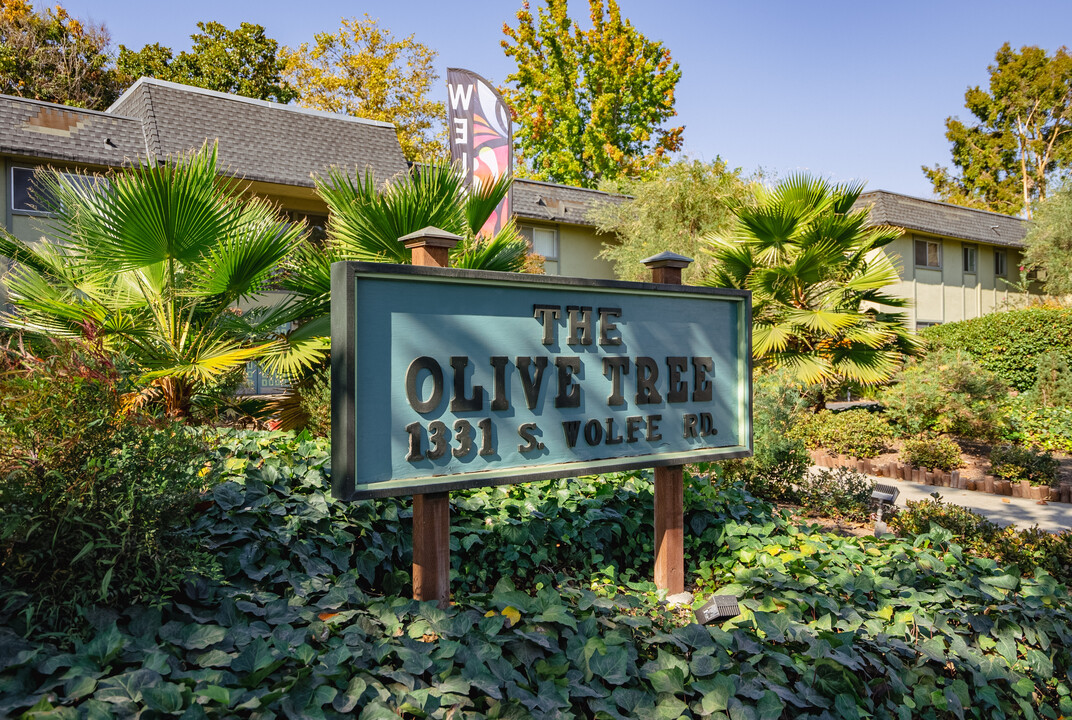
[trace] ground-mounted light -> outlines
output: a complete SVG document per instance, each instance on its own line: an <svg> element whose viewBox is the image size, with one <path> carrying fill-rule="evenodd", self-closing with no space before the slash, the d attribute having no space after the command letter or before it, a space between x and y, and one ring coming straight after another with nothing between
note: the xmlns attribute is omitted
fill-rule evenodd
<svg viewBox="0 0 1072 720"><path fill-rule="evenodd" d="M888 527L882 519L883 508L888 505L891 507L894 505L899 494L899 489L891 485L879 483L875 485L871 496L873 500L877 501L877 508L876 519L874 527L874 533L876 537L888 533Z"/></svg>
<svg viewBox="0 0 1072 720"><path fill-rule="evenodd" d="M717 620L723 620L735 617L741 613L737 598L731 595L717 595L711 597L703 606L695 611L697 622L701 624L707 624Z"/></svg>

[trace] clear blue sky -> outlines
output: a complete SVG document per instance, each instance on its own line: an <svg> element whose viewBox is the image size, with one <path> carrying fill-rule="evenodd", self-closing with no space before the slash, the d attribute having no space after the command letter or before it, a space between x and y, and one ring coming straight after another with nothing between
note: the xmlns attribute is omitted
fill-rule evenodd
<svg viewBox="0 0 1072 720"><path fill-rule="evenodd" d="M944 119L952 114L967 119L962 100L966 87L987 83L987 68L1001 44L1037 45L1051 51L1072 41L1072 4L1066 0L1009 2L933 0L806 2L783 0L721 2L697 0L619 0L623 15L650 38L663 41L684 72L677 93L678 124L685 125L685 151L707 161L721 155L730 165L781 174L804 169L839 180L865 180L869 187L929 197L932 191L919 166L949 163L949 146L944 137ZM336 30L341 16L369 14L398 35L412 34L437 51L444 99L446 66L469 68L500 84L513 67L499 46L503 22L512 22L521 0L404 1L374 3L189 0L153 3L142 0L59 0L73 15L106 23L115 41L137 49L151 41L186 50L198 20L216 20L232 28L245 21L258 23L285 46L310 41L315 32ZM586 20L588 2L571 0L571 14Z"/></svg>

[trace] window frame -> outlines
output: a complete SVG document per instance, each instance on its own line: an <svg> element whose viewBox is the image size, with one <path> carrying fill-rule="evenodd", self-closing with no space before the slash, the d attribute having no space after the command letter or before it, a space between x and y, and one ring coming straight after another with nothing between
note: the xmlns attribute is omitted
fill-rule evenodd
<svg viewBox="0 0 1072 720"><path fill-rule="evenodd" d="M34 210L16 207L14 194L16 187L15 176L17 171L28 171L31 182L38 170L44 166L40 165L10 164L8 168L7 176L8 186L8 207L12 215L50 218L57 216L54 212L47 210ZM92 173L82 173L60 170L60 175L71 180L72 184L81 185L84 179L91 178L94 183L103 183L106 188L110 186L108 178L103 175Z"/></svg>
<svg viewBox="0 0 1072 720"><path fill-rule="evenodd" d="M15 177L17 171L28 171L31 182L40 166L14 165L10 165L7 179L9 184L8 195L8 199L10 211L13 215L20 215L42 217L53 217L54 213L44 210L34 210L18 207L16 206L15 197L16 184Z"/></svg>
<svg viewBox="0 0 1072 720"><path fill-rule="evenodd" d="M932 240L921 238L914 238L913 250L915 267L920 269L939 270L943 270L943 243L939 240ZM921 243L924 247L924 256L929 258L929 253L925 247L932 244L937 247L937 265L923 264L919 264L919 248Z"/></svg>
<svg viewBox="0 0 1072 720"><path fill-rule="evenodd" d="M994 249L994 267L995 277L1006 278L1008 277L1008 254L1007 250L1001 249Z"/></svg>
<svg viewBox="0 0 1072 720"><path fill-rule="evenodd" d="M974 244L963 244L963 252L964 274L978 275L978 246ZM969 252L972 259L971 268L968 267L968 262Z"/></svg>
<svg viewBox="0 0 1072 720"><path fill-rule="evenodd" d="M560 233L557 227L551 226L528 224L518 224L518 232L525 238L529 245L530 251L543 257L546 262L552 262L556 264L557 268L557 274L561 274L561 256ZM535 246L535 236L537 231L549 232L553 233L554 241L554 256L545 255L536 251Z"/></svg>

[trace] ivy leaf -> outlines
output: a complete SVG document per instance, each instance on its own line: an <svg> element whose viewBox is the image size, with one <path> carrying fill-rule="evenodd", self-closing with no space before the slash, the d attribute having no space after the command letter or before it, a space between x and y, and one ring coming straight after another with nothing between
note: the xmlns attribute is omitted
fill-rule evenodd
<svg viewBox="0 0 1072 720"><path fill-rule="evenodd" d="M335 710L341 713L350 713L359 703L368 686L365 680L359 676L351 679L345 691L338 694L333 701L332 706Z"/></svg>
<svg viewBox="0 0 1072 720"><path fill-rule="evenodd" d="M684 687L684 676L681 670L677 668L669 668L671 669L658 670L648 675L648 679L655 691L659 693L678 693L683 691Z"/></svg>
<svg viewBox="0 0 1072 720"><path fill-rule="evenodd" d="M183 709L184 705L183 695L178 685L170 683L163 683L143 688L142 694L146 704L151 710L167 714L176 714Z"/></svg>
<svg viewBox="0 0 1072 720"><path fill-rule="evenodd" d="M779 720L785 707L785 703L773 691L767 690L759 701L757 707L759 714L759 720Z"/></svg>
<svg viewBox="0 0 1072 720"><path fill-rule="evenodd" d="M611 646L605 648L605 652L595 652L588 660L588 670L596 677L600 678L605 682L612 685L624 685L628 680L629 655L623 646Z"/></svg>
<svg viewBox="0 0 1072 720"><path fill-rule="evenodd" d="M684 702L673 696L669 696L662 699L656 704L654 717L658 720L678 720L684 716L688 708Z"/></svg>
<svg viewBox="0 0 1072 720"><path fill-rule="evenodd" d="M542 612L534 617L534 622L552 622L564 625L575 631L577 630L577 624L576 619L564 605L551 605Z"/></svg>
<svg viewBox="0 0 1072 720"><path fill-rule="evenodd" d="M204 649L222 641L227 635L226 628L216 625L210 625L189 624L181 629L175 643L188 650Z"/></svg>
<svg viewBox="0 0 1072 720"><path fill-rule="evenodd" d="M728 710L729 700L735 692L736 686L733 678L723 675L719 675L714 678L712 688L704 694L701 703L702 709L705 714Z"/></svg>
<svg viewBox="0 0 1072 720"><path fill-rule="evenodd" d="M116 623L112 623L105 631L100 632L86 645L85 650L86 655L94 660L102 666L106 665L122 651L128 640L118 629Z"/></svg>

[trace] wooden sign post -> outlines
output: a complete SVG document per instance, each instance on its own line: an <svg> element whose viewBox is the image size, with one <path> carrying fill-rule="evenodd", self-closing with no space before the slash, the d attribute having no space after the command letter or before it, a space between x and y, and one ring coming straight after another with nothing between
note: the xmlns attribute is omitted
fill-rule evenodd
<svg viewBox="0 0 1072 720"><path fill-rule="evenodd" d="M751 295L745 291L681 285L680 276L690 259L667 253L648 259L654 282L638 283L444 268L450 248L460 239L431 227L401 239L413 252L413 265L343 262L332 265L332 481L334 497L347 501L401 495L413 495L414 598L448 605L450 563L449 492L460 489L603 473L636 468L655 468L656 584L672 595L684 590L682 465L751 455Z"/></svg>
<svg viewBox="0 0 1072 720"><path fill-rule="evenodd" d="M683 519L683 465L669 465L654 467L654 513L655 547L654 581L657 588L666 590L668 596L684 592ZM682 270L692 263L692 259L668 251L640 261L652 271L652 282L659 284L681 285Z"/></svg>
<svg viewBox="0 0 1072 720"><path fill-rule="evenodd" d="M419 601L435 602L442 608L449 606L450 548L449 492L433 492L413 495L413 566L412 570L413 598ZM434 227L427 227L400 239L404 246L412 251L412 260L414 266L449 267L449 251L463 238Z"/></svg>

